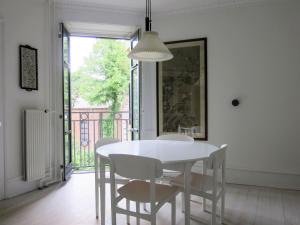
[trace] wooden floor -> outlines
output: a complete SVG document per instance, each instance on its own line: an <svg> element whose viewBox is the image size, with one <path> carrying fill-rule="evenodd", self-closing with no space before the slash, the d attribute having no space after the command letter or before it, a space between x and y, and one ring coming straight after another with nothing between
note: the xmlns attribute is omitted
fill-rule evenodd
<svg viewBox="0 0 300 225"><path fill-rule="evenodd" d="M63 185L56 185L40 191L36 191L13 199L0 202L0 225L91 225L100 224L100 221L95 219L94 200L94 174L75 174L67 184ZM300 192L293 191L264 188L236 185L227 185L226 202L225 224L232 225L300 225ZM157 225L166 225L170 224L170 205L166 204L158 213ZM208 222L209 214L202 212L200 203L192 203L192 213ZM178 196L177 203L177 225L184 224L183 214L181 212L180 196ZM118 216L117 225L126 225L125 216ZM107 207L107 224L110 225L109 207ZM192 220L191 225L202 224ZM135 224L135 220L132 217L131 224ZM140 224L149 224L147 221Z"/></svg>

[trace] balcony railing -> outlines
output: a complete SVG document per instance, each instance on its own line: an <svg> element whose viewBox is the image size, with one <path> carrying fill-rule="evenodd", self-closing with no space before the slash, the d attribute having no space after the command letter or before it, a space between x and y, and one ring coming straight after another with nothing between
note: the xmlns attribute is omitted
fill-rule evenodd
<svg viewBox="0 0 300 225"><path fill-rule="evenodd" d="M121 141L130 140L131 138L131 134L129 131L130 127L129 112L124 111L122 112L116 112L96 111L92 112L90 111L86 112L77 110L78 111L72 112L72 154L73 168L76 170L91 170L94 165L94 157L95 145L97 141L103 138L116 138Z"/></svg>

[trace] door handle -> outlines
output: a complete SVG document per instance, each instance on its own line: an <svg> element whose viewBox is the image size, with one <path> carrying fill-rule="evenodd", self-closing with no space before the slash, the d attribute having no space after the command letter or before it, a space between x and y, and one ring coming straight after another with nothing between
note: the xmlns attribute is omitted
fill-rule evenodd
<svg viewBox="0 0 300 225"><path fill-rule="evenodd" d="M130 128L129 131L132 132L139 132L139 129L135 128Z"/></svg>
<svg viewBox="0 0 300 225"><path fill-rule="evenodd" d="M73 132L70 130L63 132L66 134L71 134Z"/></svg>

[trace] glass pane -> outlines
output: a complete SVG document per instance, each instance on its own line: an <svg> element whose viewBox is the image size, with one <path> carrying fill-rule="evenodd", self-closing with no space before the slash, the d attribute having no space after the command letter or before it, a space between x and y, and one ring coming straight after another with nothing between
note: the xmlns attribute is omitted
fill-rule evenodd
<svg viewBox="0 0 300 225"><path fill-rule="evenodd" d="M69 54L69 35L67 31L63 28L63 37L62 41L63 53L63 63L62 61L63 67L63 97L64 103L63 107L64 113L63 112L64 120L64 152L65 156L64 160L65 168L65 176L69 176L69 172L71 171L71 162L72 158L71 151L71 134L69 131L71 130L70 115L70 78L69 63L70 59Z"/></svg>
<svg viewBox="0 0 300 225"><path fill-rule="evenodd" d="M64 68L64 113L65 127L65 131L66 131L70 130L70 126L69 121L71 119L70 116L70 103L69 105L70 97L69 92L70 88L69 77L69 73L67 68Z"/></svg>
<svg viewBox="0 0 300 225"><path fill-rule="evenodd" d="M138 38L134 38L136 39L132 40L132 48L133 48L137 45L138 41ZM132 66L134 66L138 64L138 61L136 60L132 60Z"/></svg>
<svg viewBox="0 0 300 225"><path fill-rule="evenodd" d="M63 39L63 47L64 57L63 55L64 62L68 63L69 61L69 50L68 52L69 46L69 38L68 36L64 36Z"/></svg>
<svg viewBox="0 0 300 225"><path fill-rule="evenodd" d="M71 135L67 134L65 136L65 165L68 165L71 161L70 153L69 149L70 143L70 136Z"/></svg>
<svg viewBox="0 0 300 225"><path fill-rule="evenodd" d="M69 72L67 67L64 67L64 131L67 132L71 129L69 119L70 121L70 117L69 98L69 76ZM65 164L67 165L71 162L70 145L70 134L65 134Z"/></svg>
<svg viewBox="0 0 300 225"><path fill-rule="evenodd" d="M70 110L69 107L69 81L68 76L69 78L68 68L65 67L64 70L64 107L65 115L65 119L70 119L68 118L69 110Z"/></svg>
<svg viewBox="0 0 300 225"><path fill-rule="evenodd" d="M133 72L132 85L132 111L133 121L132 119L133 128L140 130L139 129L139 113L140 115L139 108L139 80L138 71L138 67L131 72ZM139 139L139 132L134 132L133 135L133 139L135 140Z"/></svg>

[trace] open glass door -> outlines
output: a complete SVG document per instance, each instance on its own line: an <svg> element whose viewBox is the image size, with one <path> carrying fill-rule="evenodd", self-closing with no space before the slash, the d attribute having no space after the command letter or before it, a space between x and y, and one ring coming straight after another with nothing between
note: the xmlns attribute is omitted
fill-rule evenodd
<svg viewBox="0 0 300 225"><path fill-rule="evenodd" d="M4 86L3 61L3 48L4 50L3 42L3 38L4 34L3 29L4 27L0 17L0 200L5 198L5 177L4 170L5 172L4 161L4 147L3 143L4 141L3 137L4 130L3 126L4 120L3 114L4 116Z"/></svg>
<svg viewBox="0 0 300 225"><path fill-rule="evenodd" d="M63 144L64 148L63 149L63 168L64 170L63 179L66 180L71 176L72 170L71 137L71 102L70 79L70 34L66 29L63 24L61 24L62 38L62 56L63 63L62 61L63 69L63 114L63 129L64 133Z"/></svg>
<svg viewBox="0 0 300 225"><path fill-rule="evenodd" d="M131 67L130 88L130 114L131 124L132 140L139 140L140 138L140 65L139 61L131 59ZM131 41L131 49L135 47L139 40L139 30L132 36Z"/></svg>

